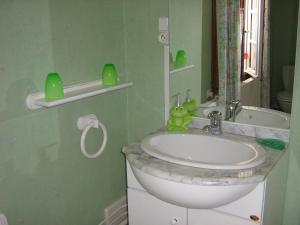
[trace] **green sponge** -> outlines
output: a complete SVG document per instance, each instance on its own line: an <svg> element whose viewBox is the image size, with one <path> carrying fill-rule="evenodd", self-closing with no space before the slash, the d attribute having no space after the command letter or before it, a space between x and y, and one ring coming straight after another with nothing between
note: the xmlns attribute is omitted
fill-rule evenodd
<svg viewBox="0 0 300 225"><path fill-rule="evenodd" d="M282 140L278 139L273 139L269 138L263 139L264 138L260 138L256 139L256 142L263 146L277 150L281 150L285 149L286 145Z"/></svg>

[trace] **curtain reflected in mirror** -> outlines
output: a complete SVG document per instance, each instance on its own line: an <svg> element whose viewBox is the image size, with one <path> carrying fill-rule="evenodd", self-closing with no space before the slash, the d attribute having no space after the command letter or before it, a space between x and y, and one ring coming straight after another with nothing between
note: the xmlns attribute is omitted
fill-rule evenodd
<svg viewBox="0 0 300 225"><path fill-rule="evenodd" d="M219 96L219 103L224 104L233 100L240 99L240 91L241 57L241 46L240 11L240 0L225 0L223 1L214 1L216 5L216 14L217 29L216 48L217 52L218 62L217 67L218 65L219 88L218 92Z"/></svg>
<svg viewBox="0 0 300 225"><path fill-rule="evenodd" d="M270 9L273 9L273 18L275 13L278 16L286 10L291 10L291 5L298 4L298 0L296 3L289 2L289 8L283 5L282 12L274 10L279 4L274 1L270 6L270 0L226 0L222 1L212 0L212 35L213 39L212 50L212 55L217 56L212 62L212 89L215 95L219 95L219 102L225 105L235 100L240 100L243 105L278 109L290 113L291 109L292 94L292 90L294 74L293 68L295 55L295 50L289 51L289 62L283 63L288 60L282 60L278 63L281 67L270 66L271 62L271 46L270 44L271 34L276 34L272 47L280 49L275 43L276 39L280 39L284 40L284 33L279 33L273 23L273 31L270 30ZM295 47L296 41L296 33L291 31L294 25L288 23L286 28L288 37L285 38L286 41L291 40L291 43L282 43L282 45L291 45ZM282 83L280 89L274 85L278 89L271 92L271 88L272 84L270 76L271 68L276 76L273 77L273 83ZM285 21L297 21L297 12L290 13L287 18L282 18L282 23ZM278 56L273 55L273 58L278 58ZM276 53L280 55L281 51ZM276 67L277 71L273 71Z"/></svg>

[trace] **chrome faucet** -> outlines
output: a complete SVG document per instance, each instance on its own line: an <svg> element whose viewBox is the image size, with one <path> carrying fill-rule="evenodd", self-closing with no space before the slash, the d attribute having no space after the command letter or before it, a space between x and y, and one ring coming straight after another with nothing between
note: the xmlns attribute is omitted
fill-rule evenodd
<svg viewBox="0 0 300 225"><path fill-rule="evenodd" d="M214 135L221 135L222 133L222 128L221 124L222 118L222 113L219 111L213 111L208 114L208 118L210 119L210 125L207 125L202 129L209 132Z"/></svg>
<svg viewBox="0 0 300 225"><path fill-rule="evenodd" d="M227 105L226 106L226 111L225 120L235 122L236 118L236 117L241 110L242 109L241 107L240 100L233 100Z"/></svg>

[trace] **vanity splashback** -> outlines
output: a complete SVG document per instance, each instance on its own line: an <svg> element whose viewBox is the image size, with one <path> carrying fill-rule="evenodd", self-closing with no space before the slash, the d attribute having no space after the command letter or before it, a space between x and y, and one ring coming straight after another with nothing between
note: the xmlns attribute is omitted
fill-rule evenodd
<svg viewBox="0 0 300 225"><path fill-rule="evenodd" d="M254 125L244 124L238 123L236 122L222 121L222 128L224 132L240 135L253 137L260 138L272 138L279 139L287 143L289 142L290 129L283 129L267 127ZM197 128L201 129L206 125L210 123L209 119L203 118L194 117L190 126L193 128Z"/></svg>

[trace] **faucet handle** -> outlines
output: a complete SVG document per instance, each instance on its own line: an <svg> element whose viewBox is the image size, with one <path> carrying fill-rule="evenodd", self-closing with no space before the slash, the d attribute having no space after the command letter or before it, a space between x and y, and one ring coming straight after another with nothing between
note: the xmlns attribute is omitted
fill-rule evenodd
<svg viewBox="0 0 300 225"><path fill-rule="evenodd" d="M236 106L240 104L240 100L231 100L230 104L232 104Z"/></svg>
<svg viewBox="0 0 300 225"><path fill-rule="evenodd" d="M230 102L229 109L231 110L235 110L239 107L240 103L240 100L233 100Z"/></svg>
<svg viewBox="0 0 300 225"><path fill-rule="evenodd" d="M240 103L240 100L236 99L234 99L230 101L232 102L230 103Z"/></svg>
<svg viewBox="0 0 300 225"><path fill-rule="evenodd" d="M212 111L208 114L208 118L222 118L222 113L220 111L216 110L213 111Z"/></svg>

